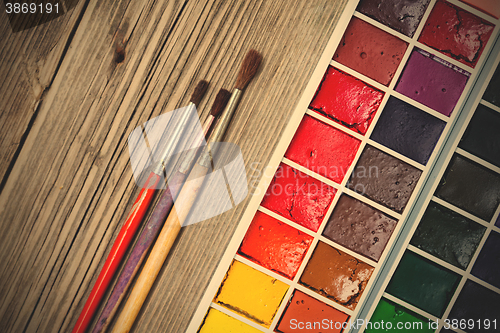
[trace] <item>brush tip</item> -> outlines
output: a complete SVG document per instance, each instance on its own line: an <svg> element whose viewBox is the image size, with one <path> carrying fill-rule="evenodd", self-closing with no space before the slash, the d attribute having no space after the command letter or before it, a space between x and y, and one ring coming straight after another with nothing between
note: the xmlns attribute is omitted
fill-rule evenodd
<svg viewBox="0 0 500 333"><path fill-rule="evenodd" d="M192 95L191 96L190 102L194 103L195 105L199 105L200 102L204 95L207 90L209 84L208 82L204 80L200 80L197 85Z"/></svg>
<svg viewBox="0 0 500 333"><path fill-rule="evenodd" d="M213 117L217 117L224 109L231 96L231 94L228 90L222 89L220 89L216 97L212 106L211 112L210 112Z"/></svg>
<svg viewBox="0 0 500 333"><path fill-rule="evenodd" d="M240 90L244 90L248 84L254 77L259 67L262 60L262 56L257 50L251 49L246 55L243 61L236 81L235 88Z"/></svg>

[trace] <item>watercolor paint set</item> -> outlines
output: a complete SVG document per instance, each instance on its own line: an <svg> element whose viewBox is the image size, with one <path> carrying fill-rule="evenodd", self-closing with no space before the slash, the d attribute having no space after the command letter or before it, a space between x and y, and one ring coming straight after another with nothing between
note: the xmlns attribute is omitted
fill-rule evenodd
<svg viewBox="0 0 500 333"><path fill-rule="evenodd" d="M475 86L454 131L450 136L436 167L432 172L425 194L416 203L417 208L409 216L409 220L395 246L398 251L394 256L393 265L382 272L383 278L375 288L376 293L371 300L371 306L364 314L371 317L373 322L391 322L393 327L405 321L420 323L422 332L497 332L500 328L500 154L500 44L497 40L494 50ZM405 319L397 316L404 312Z"/></svg>
<svg viewBox="0 0 500 333"><path fill-rule="evenodd" d="M500 140L500 7L497 1L421 0L362 0L349 2L287 127L189 327L188 332L369 332L404 329L420 332L475 332L486 328L496 332L500 324Z"/></svg>

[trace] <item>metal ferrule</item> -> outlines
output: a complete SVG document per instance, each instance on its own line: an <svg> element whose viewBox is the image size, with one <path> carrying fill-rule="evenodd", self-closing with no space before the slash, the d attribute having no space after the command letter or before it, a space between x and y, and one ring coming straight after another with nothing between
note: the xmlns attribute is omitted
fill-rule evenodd
<svg viewBox="0 0 500 333"><path fill-rule="evenodd" d="M216 127L213 131L207 143L199 158L197 163L207 168L211 168L211 147L213 143L221 141L232 118L232 116L238 104L242 94L242 90L235 89L232 94L230 99L220 118Z"/></svg>
<svg viewBox="0 0 500 333"><path fill-rule="evenodd" d="M200 149L198 148L191 148L184 158L180 167L178 171L186 175L188 173L195 160L196 156ZM206 135L212 124L215 118L210 114L205 121L203 125L203 129L204 135L194 138L191 147L200 147L203 143L205 139Z"/></svg>
<svg viewBox="0 0 500 333"><path fill-rule="evenodd" d="M191 111L196 108L194 103L190 102L187 107L189 108L183 113L178 125L174 128L172 133L166 146L163 154L161 158L158 162L153 172L158 175L164 174L166 168L168 163L168 158L171 156L176 143L177 143L182 133L185 129L188 121L190 117Z"/></svg>

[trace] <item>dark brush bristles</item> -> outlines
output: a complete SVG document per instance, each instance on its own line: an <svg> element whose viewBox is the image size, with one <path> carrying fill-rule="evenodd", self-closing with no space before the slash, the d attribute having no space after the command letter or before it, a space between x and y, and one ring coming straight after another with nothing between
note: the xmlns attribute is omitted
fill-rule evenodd
<svg viewBox="0 0 500 333"><path fill-rule="evenodd" d="M192 95L191 96L190 102L191 102L198 106L205 93L207 90L209 84L208 82L204 80L200 80L197 85Z"/></svg>
<svg viewBox="0 0 500 333"><path fill-rule="evenodd" d="M251 49L246 55L243 61L236 81L235 88L240 90L244 90L248 84L254 77L259 67L262 60L262 57L260 53L253 49Z"/></svg>
<svg viewBox="0 0 500 333"><path fill-rule="evenodd" d="M216 97L212 106L211 112L210 112L213 117L216 117L223 111L231 96L231 94L228 90L222 89L220 89Z"/></svg>

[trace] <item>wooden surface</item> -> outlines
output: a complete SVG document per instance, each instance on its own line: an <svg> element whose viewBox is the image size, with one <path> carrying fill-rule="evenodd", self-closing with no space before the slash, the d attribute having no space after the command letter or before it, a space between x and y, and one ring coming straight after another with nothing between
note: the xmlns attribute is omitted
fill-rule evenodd
<svg viewBox="0 0 500 333"><path fill-rule="evenodd" d="M262 68L247 89L224 140L240 145L246 165L250 191L257 182L326 44L347 0L247 1L187 1L116 0L90 1L80 0L67 14L40 26L13 33L2 3L0 17L0 192L0 332L67 332L72 329L116 235L139 191L134 182L128 158L127 136L132 130L149 119L187 104L192 90L199 79L210 80L209 90L199 109L203 120L219 88L232 88L240 62L248 49L255 48L264 55ZM219 216L183 229L134 327L134 332L184 332L246 206L248 198L237 207Z"/></svg>

